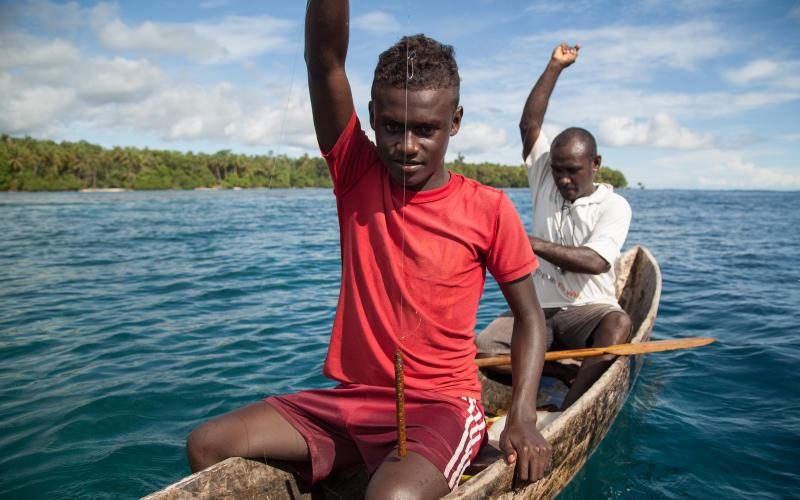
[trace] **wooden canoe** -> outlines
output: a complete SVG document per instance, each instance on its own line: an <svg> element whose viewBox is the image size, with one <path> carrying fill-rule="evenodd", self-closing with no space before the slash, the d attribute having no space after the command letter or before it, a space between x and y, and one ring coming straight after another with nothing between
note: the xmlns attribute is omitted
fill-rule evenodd
<svg viewBox="0 0 800 500"><path fill-rule="evenodd" d="M499 459L462 484L445 499L524 498L552 498L574 477L604 437L624 403L640 369L642 356L619 357L596 383L566 411L540 417L540 427L544 436L553 447L552 463L548 475L538 482L519 488L514 483L514 467ZM324 498L363 498L368 478L364 467L358 467L335 474L311 488L294 476L285 462L270 461L266 464L257 461L239 458L231 458L188 477L144 498L152 500L195 498L271 498L275 499ZM633 342L641 342L649 339L655 321L661 290L661 276L657 262L646 248L637 246L625 253L617 263L617 294L620 305L628 312L633 323ZM510 403L510 387L480 375L483 386L483 403L488 412L501 412ZM540 397L558 398L558 383L543 384L545 394L540 393ZM500 316L489 327L510 327L511 318Z"/></svg>

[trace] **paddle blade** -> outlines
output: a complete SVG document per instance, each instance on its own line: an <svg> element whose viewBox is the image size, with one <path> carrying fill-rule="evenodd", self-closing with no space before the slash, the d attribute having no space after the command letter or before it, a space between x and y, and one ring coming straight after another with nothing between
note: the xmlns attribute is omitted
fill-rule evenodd
<svg viewBox="0 0 800 500"><path fill-rule="evenodd" d="M663 340L630 344L621 344L602 348L607 354L628 355L675 350L705 346L715 341L715 338L683 338L685 339Z"/></svg>
<svg viewBox="0 0 800 500"><path fill-rule="evenodd" d="M551 361L565 359L576 359L607 354L622 355L633 355L698 347L710 344L716 340L715 338L683 338L685 339L664 340L645 342L621 344L603 347L554 351L550 351L545 354L545 361ZM511 363L511 356L496 356L476 359L475 363L480 367L507 365Z"/></svg>

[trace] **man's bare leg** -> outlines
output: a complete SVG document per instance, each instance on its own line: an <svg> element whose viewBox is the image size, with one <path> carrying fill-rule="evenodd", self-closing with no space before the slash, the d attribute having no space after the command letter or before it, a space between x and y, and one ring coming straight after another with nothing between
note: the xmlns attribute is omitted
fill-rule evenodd
<svg viewBox="0 0 800 500"><path fill-rule="evenodd" d="M196 472L230 457L269 458L293 461L310 460L308 447L304 439L294 427L268 403L261 401L238 409L203 424L193 430L187 441L187 452L191 471Z"/></svg>
<svg viewBox="0 0 800 500"><path fill-rule="evenodd" d="M449 493L450 489L444 476L438 468L421 455L410 451L402 458L398 457L395 451L386 459L376 471L370 480L365 497L367 500L386 499L438 499Z"/></svg>
<svg viewBox="0 0 800 500"><path fill-rule="evenodd" d="M583 361L574 381L562 404L562 410L566 410L570 406L606 371L617 357L612 355L605 355L587 358ZM592 334L590 347L603 347L627 342L631 333L631 321L624 311L608 313L600 322Z"/></svg>

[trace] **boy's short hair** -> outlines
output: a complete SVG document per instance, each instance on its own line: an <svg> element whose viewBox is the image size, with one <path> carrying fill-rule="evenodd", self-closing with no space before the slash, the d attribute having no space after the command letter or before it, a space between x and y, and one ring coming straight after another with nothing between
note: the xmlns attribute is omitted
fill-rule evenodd
<svg viewBox="0 0 800 500"><path fill-rule="evenodd" d="M443 44L422 34L411 36L404 36L394 45L380 55L375 70L372 88L373 97L377 87L407 88L411 90L420 90L454 88L456 95L456 104L458 103L460 82L457 64L455 60L455 52L452 46Z"/></svg>

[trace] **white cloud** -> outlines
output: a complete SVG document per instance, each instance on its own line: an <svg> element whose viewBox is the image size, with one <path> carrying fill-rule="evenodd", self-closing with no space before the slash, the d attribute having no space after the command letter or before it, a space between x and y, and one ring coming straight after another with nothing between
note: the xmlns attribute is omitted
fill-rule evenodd
<svg viewBox="0 0 800 500"><path fill-rule="evenodd" d="M217 22L171 23L159 23L149 21L133 26L124 23L108 6L100 5L95 8L93 24L101 42L107 49L161 55L183 56L199 62L210 64L224 63L256 56L273 51L288 50L295 42L289 39L289 33L296 23L268 16L228 16Z"/></svg>
<svg viewBox="0 0 800 500"><path fill-rule="evenodd" d="M505 129L494 127L485 123L477 122L473 122L464 124L457 135L451 139L449 149L451 151L466 154L480 154L491 153L507 144L507 135Z"/></svg>
<svg viewBox="0 0 800 500"><path fill-rule="evenodd" d="M244 119L232 123L224 130L227 136L249 145L289 144L314 151L318 149L318 145L314 131L310 103L306 93L301 97L294 97L282 106L264 106L252 113Z"/></svg>
<svg viewBox="0 0 800 500"><path fill-rule="evenodd" d="M401 31L401 27L399 22L392 15L382 11L372 11L360 16L354 17L351 21L351 25L355 27L374 34L395 33Z"/></svg>
<svg viewBox="0 0 800 500"><path fill-rule="evenodd" d="M778 71L780 67L780 63L767 59L760 59L751 62L744 66L735 70L731 70L725 73L726 78L731 82L738 85L745 85L750 83L755 80L761 80L775 75Z"/></svg>
<svg viewBox="0 0 800 500"><path fill-rule="evenodd" d="M118 19L114 19L99 29L98 34L99 39L106 48L119 51L135 51L139 52L169 55L182 55L197 60L204 60L219 59L225 55L224 49L213 40L200 35L194 26L186 25L168 25L150 22L146 22L134 27L130 27Z"/></svg>
<svg viewBox="0 0 800 500"><path fill-rule="evenodd" d="M758 59L751 62L741 68L727 71L725 74L726 79L731 82L738 85L748 85L756 83L782 90L800 90L800 61L796 60L788 59L778 61L769 59Z"/></svg>
<svg viewBox="0 0 800 500"><path fill-rule="evenodd" d="M60 123L64 123L65 119L74 108L76 97L74 90L67 88L55 88L47 86L31 86L27 84L20 85L19 81L6 74L1 74L0 79L0 93L4 96L0 102L0 128L4 133L15 134L27 134L34 131L40 132L48 129Z"/></svg>
<svg viewBox="0 0 800 500"><path fill-rule="evenodd" d="M707 188L722 189L800 189L800 174L796 168L758 166L738 152L715 150L708 150L689 153L682 155L662 158L654 162L654 166L667 170L676 170L683 174L685 185Z"/></svg>
<svg viewBox="0 0 800 500"><path fill-rule="evenodd" d="M693 118L710 118L729 117L751 110L764 109L788 103L800 99L800 92L793 90L767 90L736 93L727 91L703 92L692 94L631 89L614 86L597 86L582 86L573 90L568 98L560 99L557 103L553 102L548 110L548 118L561 122L586 126L594 126L610 116L624 116L641 119L664 113L678 117L683 121Z"/></svg>
<svg viewBox="0 0 800 500"><path fill-rule="evenodd" d="M639 121L624 117L613 116L605 119L600 123L598 131L598 139L602 144L615 147L638 146L645 146L661 148L690 149L696 149L708 147L712 141L709 136L697 134L686 128L680 126L674 118L665 113L658 113L649 120Z"/></svg>
<svg viewBox="0 0 800 500"><path fill-rule="evenodd" d="M44 43L39 39L20 33L7 32L0 34L0 69L19 67L41 66L45 67L55 65L75 64L79 61L80 53L72 44L61 39L57 39Z"/></svg>
<svg viewBox="0 0 800 500"><path fill-rule="evenodd" d="M88 61L82 65L84 70L75 82L80 97L91 103L117 103L141 98L149 94L165 82L165 77L159 68L144 60L132 60L116 57L112 59L96 58Z"/></svg>
<svg viewBox="0 0 800 500"><path fill-rule="evenodd" d="M277 147L287 145L314 151L316 146L308 96L302 85L287 87L286 80L265 76L256 86L236 85L226 82L206 84L187 83L168 75L157 65L148 60L119 57L89 57L67 42L13 33L2 33L0 76L0 132L46 137L79 124L85 128L130 130L135 134L142 132L169 141L205 140ZM241 56L251 50L263 50L257 39L252 49L236 36L218 36L216 40L224 40L230 54ZM100 19L117 19L114 6L100 5L92 11ZM232 29L233 23L223 27L222 32ZM286 96L291 90L295 94L290 100Z"/></svg>
<svg viewBox="0 0 800 500"><path fill-rule="evenodd" d="M540 1L534 2L523 10L525 12L530 12L535 14L544 15L571 12L583 12L595 5L591 1L582 0L568 3L555 2L549 1Z"/></svg>
<svg viewBox="0 0 800 500"><path fill-rule="evenodd" d="M705 21L690 21L671 25L641 25L635 26L619 25L587 30L561 30L524 38L523 43L529 47L552 46L555 40L564 40L570 43L582 43L580 63L584 68L583 72L595 79L618 81L622 79L640 80L651 79L653 70L666 68L685 70L693 70L705 62L734 50L737 45L736 40L725 34L716 23Z"/></svg>

